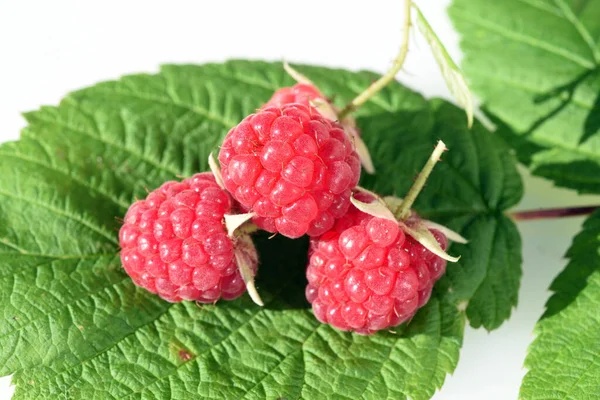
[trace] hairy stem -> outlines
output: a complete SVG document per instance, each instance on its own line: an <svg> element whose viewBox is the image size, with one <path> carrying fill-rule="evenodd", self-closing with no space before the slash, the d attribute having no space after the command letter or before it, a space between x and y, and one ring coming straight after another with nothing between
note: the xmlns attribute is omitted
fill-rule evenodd
<svg viewBox="0 0 600 400"><path fill-rule="evenodd" d="M508 215L514 220L519 221L546 219L554 219L564 217L589 215L600 208L600 204L595 206L585 206L577 207L555 208L523 211L514 212Z"/></svg>
<svg viewBox="0 0 600 400"><path fill-rule="evenodd" d="M411 10L412 0L405 0L404 7L404 14L403 33L402 40L399 52L396 58L394 59L392 67L380 78L369 86L366 90L361 93L342 109L338 115L339 120L341 121L350 113L356 110L361 105L372 97L384 87L394 80L396 75L401 69L407 56L409 40L409 36L411 21Z"/></svg>
<svg viewBox="0 0 600 400"><path fill-rule="evenodd" d="M416 179L405 198L395 211L394 214L399 220L407 220L410 216L410 210L413 204L428 178L435 165L440 159L442 153L447 149L444 143L440 140L437 144L433 152Z"/></svg>

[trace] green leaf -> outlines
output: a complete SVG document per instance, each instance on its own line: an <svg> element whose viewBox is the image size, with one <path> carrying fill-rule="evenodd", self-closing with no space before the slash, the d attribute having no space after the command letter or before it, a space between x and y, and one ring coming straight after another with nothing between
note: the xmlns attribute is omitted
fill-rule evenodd
<svg viewBox="0 0 600 400"><path fill-rule="evenodd" d="M501 127L498 131L517 152L520 160L530 166L534 174L552 179L557 185L572 188L585 193L600 193L600 21L600 5L599 1L565 0L507 0L490 2L486 0L455 0L449 12L456 27L462 35L461 43L464 53L463 69L474 91L482 101L484 111Z"/></svg>
<svg viewBox="0 0 600 400"><path fill-rule="evenodd" d="M450 91L456 98L458 104L464 107L467 116L468 126L471 127L473 123L473 101L471 93L464 77L460 69L452 59L442 43L418 7L413 2L412 6L417 11L417 26L427 41L445 80L446 84Z"/></svg>
<svg viewBox="0 0 600 400"><path fill-rule="evenodd" d="M548 302L546 312L536 327L537 337L530 347L525 365L529 370L524 379L521 389L521 398L526 400L533 399L600 399L600 340L600 280L600 212L596 212L584 223L583 230L575 238L567 254L569 262L566 268L553 282L551 288L554 294Z"/></svg>
<svg viewBox="0 0 600 400"><path fill-rule="evenodd" d="M17 399L104 398L236 398L428 399L456 366L466 315L473 325L494 328L507 318L516 301L520 272L519 234L502 212L519 201L523 188L512 157L501 142L477 123L469 133L461 110L440 100L430 102L396 83L382 91L357 113L358 123L378 165L378 176L366 176L362 184L385 195L403 195L439 137L450 147L415 206L427 218L448 224L472 242L468 245L452 245L452 253L463 255L459 263L449 266L447 276L437 285L431 300L406 327L368 337L337 331L316 321L304 298L307 241L256 236L261 262L256 282L266 307L256 307L246 295L235 301L202 306L191 303L170 304L134 286L119 266L117 232L129 203L167 180L208 169L206 158L218 145L230 127L265 102L278 87L293 84L279 63L233 61L222 64L164 66L157 75L134 75L69 94L57 107L46 107L26 115L28 123L19 141L0 145L0 313L0 375L13 374ZM300 70L342 105L357 95L377 75L303 66Z"/></svg>

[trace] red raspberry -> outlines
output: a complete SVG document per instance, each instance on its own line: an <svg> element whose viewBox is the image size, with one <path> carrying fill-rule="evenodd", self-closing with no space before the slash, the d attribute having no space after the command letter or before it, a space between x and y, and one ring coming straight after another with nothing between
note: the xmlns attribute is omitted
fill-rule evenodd
<svg viewBox="0 0 600 400"><path fill-rule="evenodd" d="M307 272L308 283L306 295L318 320L342 330L351 330L361 334L371 334L377 331L395 326L413 317L417 310L429 300L434 283L445 273L446 261L430 252L400 229L393 221L368 215L351 206L346 218L339 220L334 228L319 238L311 239L310 256ZM448 241L440 231L431 230L443 249L447 247ZM359 197L368 195L360 193L355 196L362 201L370 201ZM419 218L415 215L407 224L414 223Z"/></svg>
<svg viewBox="0 0 600 400"><path fill-rule="evenodd" d="M224 215L232 210L232 200L229 194L218 186L212 173L200 173L180 182L171 181L165 183L142 200L135 202L129 209L125 217L125 222L120 230L121 260L125 270L137 285L142 287L170 302L178 302L182 300L193 300L210 304L221 298L229 300L240 296L246 289L233 252L241 250L250 256L250 267L256 272L258 257L251 240L230 239L224 225Z"/></svg>
<svg viewBox="0 0 600 400"><path fill-rule="evenodd" d="M278 89L267 103L262 107L281 107L286 104L297 103L304 105L308 107L314 105L323 116L332 121L337 121L348 136L349 140L353 142L360 161L366 172L373 174L375 171L368 149L360 137L360 132L356 125L355 119L350 116L346 116L343 120L339 121L338 115L339 111L320 91L317 87L310 83L298 83L293 86Z"/></svg>
<svg viewBox="0 0 600 400"><path fill-rule="evenodd" d="M252 221L261 229L293 238L304 235L317 236L332 228L336 219L344 216L350 204L351 189L357 184L360 176L360 163L352 143L339 125L327 119L312 107L295 103L276 107L267 107L247 117L227 134L219 153L223 179L225 186L246 211L258 214Z"/></svg>
<svg viewBox="0 0 600 400"><path fill-rule="evenodd" d="M327 101L325 97L314 85L306 83L298 83L293 86L279 89L275 92L269 101L265 104L263 108L275 106L276 107L281 107L286 104L297 103L304 105L308 107L311 106L311 101L318 100Z"/></svg>

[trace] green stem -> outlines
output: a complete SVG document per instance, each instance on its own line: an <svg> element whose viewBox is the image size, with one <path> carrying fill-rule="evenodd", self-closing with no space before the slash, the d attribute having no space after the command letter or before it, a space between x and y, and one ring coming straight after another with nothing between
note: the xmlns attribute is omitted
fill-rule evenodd
<svg viewBox="0 0 600 400"><path fill-rule="evenodd" d="M440 159L442 153L447 149L444 143L440 140L439 140L433 152L416 179L405 198L395 211L394 214L399 220L407 220L410 216L410 211L413 204L428 178L435 165Z"/></svg>
<svg viewBox="0 0 600 400"><path fill-rule="evenodd" d="M411 10L412 0L405 0L404 7L404 16L403 33L401 45L399 52L393 63L392 67L381 77L355 98L341 110L338 116L339 120L341 121L349 114L356 110L361 105L367 101L384 87L394 80L397 73L401 70L407 55L408 50L410 26L411 26Z"/></svg>

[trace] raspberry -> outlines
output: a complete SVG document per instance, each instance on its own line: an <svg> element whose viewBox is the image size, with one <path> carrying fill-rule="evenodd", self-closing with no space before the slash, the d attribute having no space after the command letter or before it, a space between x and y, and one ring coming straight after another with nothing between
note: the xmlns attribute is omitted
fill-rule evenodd
<svg viewBox="0 0 600 400"><path fill-rule="evenodd" d="M238 266L237 251L243 251L248 257L250 268L256 272L258 257L252 242L246 234L233 239L228 236L224 224L224 215L232 210L233 203L229 194L218 186L212 173L200 173L180 182L171 181L165 183L142 200L136 202L129 208L119 234L121 249L121 260L125 270L136 284L170 302L178 302L182 300L193 300L210 304L221 298L229 300L240 296L247 289Z"/></svg>
<svg viewBox="0 0 600 400"><path fill-rule="evenodd" d="M341 330L349 330L366 335L398 325L408 320L429 300L434 283L445 273L446 261L432 253L403 231L395 222L366 214L351 206L345 218L336 222L334 228L320 237L311 239L310 256L307 271L308 285L305 293L318 320ZM446 249L448 242L444 234L436 230L430 230L442 248ZM355 197L361 201L370 200L366 194L358 193ZM414 213L406 225L415 224L419 219Z"/></svg>
<svg viewBox="0 0 600 400"><path fill-rule="evenodd" d="M360 132L353 117L347 116L340 121L338 117L339 110L325 97L315 85L302 76L298 76L296 71L287 66L287 70L295 77L300 78L300 82L291 87L287 87L277 90L271 98L263 107L281 107L286 104L297 103L304 105L308 107L315 106L322 115L329 120L338 122L355 146L355 150L363 167L367 173L372 174L376 172L367 147L360 137Z"/></svg>
<svg viewBox="0 0 600 400"><path fill-rule="evenodd" d="M277 232L292 239L307 234L311 236L318 236L332 228L336 220L345 214L350 204L351 189L357 184L360 176L360 163L352 143L338 124L325 118L314 108L296 103L273 107L267 107L247 117L238 125L229 131L222 145L219 155L225 187L246 211L256 213L253 221L259 228L273 233Z"/></svg>
<svg viewBox="0 0 600 400"><path fill-rule="evenodd" d="M275 92L269 101L265 104L263 108L272 107L281 107L284 105L294 103L298 103L308 107L311 106L311 101L318 100L327 101L325 97L314 85L307 83L298 83L293 86L279 89Z"/></svg>

